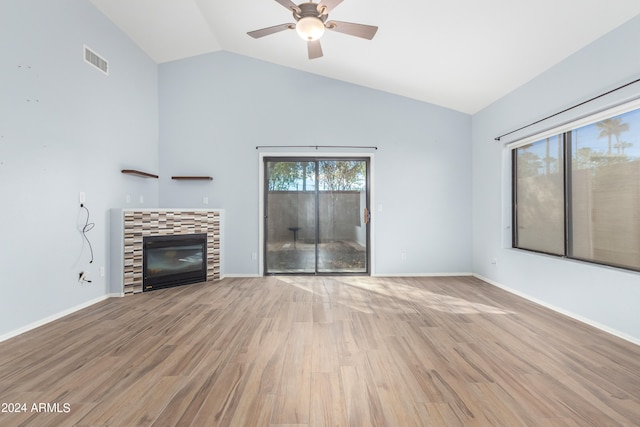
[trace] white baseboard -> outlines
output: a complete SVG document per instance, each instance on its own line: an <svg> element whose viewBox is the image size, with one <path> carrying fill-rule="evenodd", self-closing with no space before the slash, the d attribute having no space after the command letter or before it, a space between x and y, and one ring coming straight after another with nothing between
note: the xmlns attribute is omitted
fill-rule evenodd
<svg viewBox="0 0 640 427"><path fill-rule="evenodd" d="M532 302L579 321L586 324L637 345L640 345L640 339L616 330L587 318L557 307L535 298L497 282L474 273L473 276L491 285L528 300Z"/></svg>
<svg viewBox="0 0 640 427"><path fill-rule="evenodd" d="M110 298L111 295L105 295L93 300L88 301L84 303L35 322L0 336L0 342L7 340L26 332L37 328L51 322L59 319L73 313Z"/></svg>
<svg viewBox="0 0 640 427"><path fill-rule="evenodd" d="M258 274L225 274L221 276L221 279L228 278L253 278L262 277L262 275Z"/></svg>

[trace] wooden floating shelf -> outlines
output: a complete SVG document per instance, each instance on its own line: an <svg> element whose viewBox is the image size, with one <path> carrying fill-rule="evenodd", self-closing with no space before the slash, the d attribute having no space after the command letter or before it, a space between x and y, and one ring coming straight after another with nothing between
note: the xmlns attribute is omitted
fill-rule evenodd
<svg viewBox="0 0 640 427"><path fill-rule="evenodd" d="M131 169L124 169L120 172L127 174L134 175L146 178L159 178L159 176L154 174L149 173Z"/></svg>
<svg viewBox="0 0 640 427"><path fill-rule="evenodd" d="M177 180L213 180L213 178L209 176L172 176L172 179Z"/></svg>

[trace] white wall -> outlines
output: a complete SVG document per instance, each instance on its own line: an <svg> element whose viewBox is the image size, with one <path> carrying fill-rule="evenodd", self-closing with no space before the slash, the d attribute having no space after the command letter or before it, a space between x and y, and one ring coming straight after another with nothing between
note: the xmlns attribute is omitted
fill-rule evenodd
<svg viewBox="0 0 640 427"><path fill-rule="evenodd" d="M638 84L506 138L500 142L494 141L495 137L581 102L640 77L640 56L637 51L640 38L640 18L639 16L578 52L522 87L473 116L473 272L512 290L632 340L640 341L640 274L510 249L510 164L505 143L601 109L640 95L640 85ZM498 264L490 264L495 257Z"/></svg>
<svg viewBox="0 0 640 427"><path fill-rule="evenodd" d="M210 206L226 209L225 232L225 274L259 274L258 260L252 260L252 252L259 252L259 154L256 145L334 145L379 146L375 153L373 226L375 230L375 264L372 269L378 274L417 274L471 272L471 177L470 116L440 107L271 64L226 52L219 52L159 65L160 109L160 207L203 207L203 197L208 197ZM213 182L177 182L170 179L170 175L211 175ZM405 262L400 258L403 251L407 254ZM322 153L311 149L310 156Z"/></svg>
<svg viewBox="0 0 640 427"><path fill-rule="evenodd" d="M60 314L102 298L107 294L107 277L100 277L99 268L103 265L108 272L108 209L115 207L156 206L158 202L158 182L121 175L122 168L137 168L154 172L158 170L157 66L86 0L3 0L0 15L0 211L0 339ZM90 265L88 247L83 243L79 227L86 219L79 205L80 191L86 192L86 200L95 228L88 233L95 253L95 261ZM83 43L110 61L110 75L106 77L83 61ZM93 283L82 285L77 281L80 270L88 271ZM124 203L128 193L134 202Z"/></svg>

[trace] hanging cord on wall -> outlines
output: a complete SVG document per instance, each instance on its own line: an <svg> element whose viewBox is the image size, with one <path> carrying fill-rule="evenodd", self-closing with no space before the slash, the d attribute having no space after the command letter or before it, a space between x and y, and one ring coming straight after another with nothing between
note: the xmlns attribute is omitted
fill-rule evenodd
<svg viewBox="0 0 640 427"><path fill-rule="evenodd" d="M87 215L86 218L85 223L81 229L82 230L80 230L89 247L90 252L91 256L91 260L88 262L92 263L94 259L94 256L92 246L90 241L88 238L87 233L94 228L95 224L96 223L89 222L90 214L90 213L87 207L83 204L79 205L85 210Z"/></svg>

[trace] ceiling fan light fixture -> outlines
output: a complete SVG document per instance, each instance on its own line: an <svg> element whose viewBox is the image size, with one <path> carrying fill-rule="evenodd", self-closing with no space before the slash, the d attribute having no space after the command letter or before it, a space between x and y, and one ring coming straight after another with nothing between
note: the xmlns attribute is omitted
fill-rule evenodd
<svg viewBox="0 0 640 427"><path fill-rule="evenodd" d="M296 25L296 30L298 34L303 40L308 41L313 41L319 39L323 35L325 31L325 27L323 22L321 19L314 17L304 17L299 19Z"/></svg>

